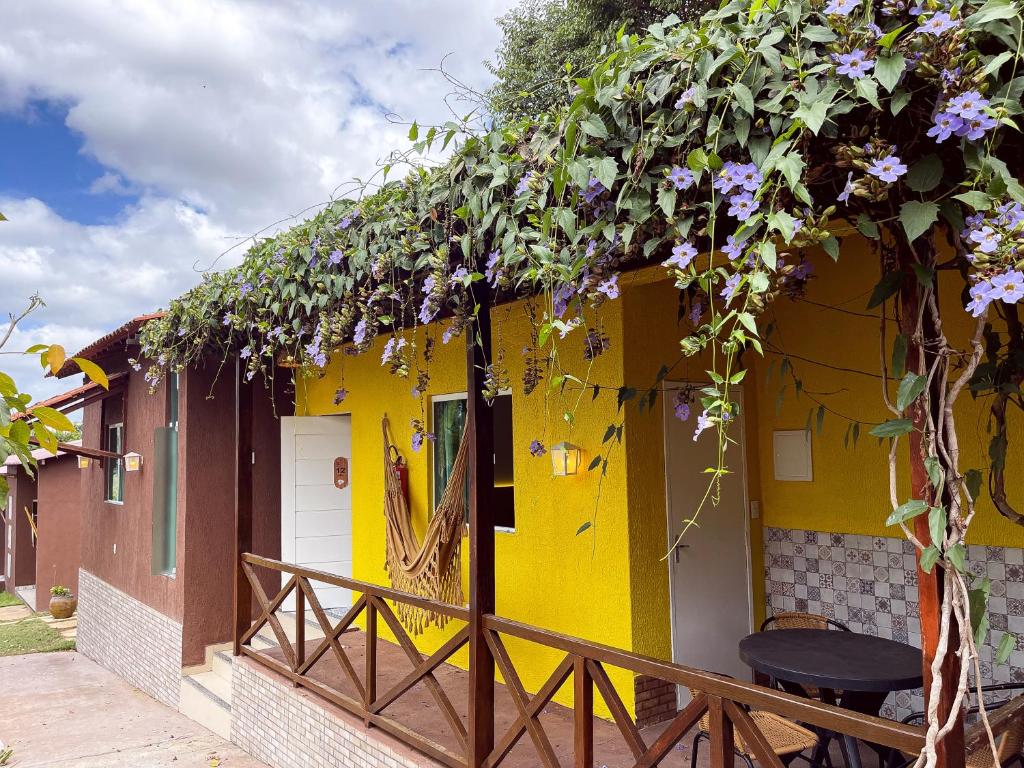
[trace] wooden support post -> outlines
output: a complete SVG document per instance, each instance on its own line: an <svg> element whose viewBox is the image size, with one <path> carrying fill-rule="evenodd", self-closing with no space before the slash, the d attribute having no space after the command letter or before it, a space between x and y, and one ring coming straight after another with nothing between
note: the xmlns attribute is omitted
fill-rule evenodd
<svg viewBox="0 0 1024 768"><path fill-rule="evenodd" d="M244 368L236 357L235 376L235 510L234 587L233 591L234 621L233 655L241 655L241 638L252 624L252 598L251 589L242 567L242 554L252 551L252 516L253 395L251 382L243 381Z"/></svg>
<svg viewBox="0 0 1024 768"><path fill-rule="evenodd" d="M928 312L923 313L923 338L915 333L920 309L920 287L912 266L914 256L907 248L900 248L900 267L904 274L900 295L901 333L908 338L906 371L925 376L935 347L927 344L935 325ZM932 667L941 635L941 606L943 598L943 569L937 565L928 574L921 569L919 556L917 566L919 593L919 608L922 642L925 709L929 707L930 689L933 680ZM925 500L929 505L945 503L942 499L936 499L925 464L926 454L923 431L927 422L927 415L919 400L910 410L913 429L909 436L909 460L912 498ZM938 706L939 719L944 722L951 712L960 672L960 661L955 651L959 646L959 637L955 622L951 622L947 653L941 669L942 690ZM965 760L963 716L937 746L938 768L964 768ZM919 515L914 521L914 533L921 542L928 546L931 542L927 515ZM935 409L941 401L942 377L936 377L930 399Z"/></svg>
<svg viewBox="0 0 1024 768"><path fill-rule="evenodd" d="M370 712L377 697L376 692L377 633L377 605L373 596L366 596L366 634L364 688L364 709L366 713ZM370 724L369 717L365 717L364 723L368 728Z"/></svg>
<svg viewBox="0 0 1024 768"><path fill-rule="evenodd" d="M710 750L710 758L711 768L733 768L735 759L733 725L726 715L721 697L708 695L708 703Z"/></svg>
<svg viewBox="0 0 1024 768"><path fill-rule="evenodd" d="M575 768L594 768L594 743L593 682L584 657L576 657L573 661L574 693L574 729L575 743L574 748Z"/></svg>
<svg viewBox="0 0 1024 768"><path fill-rule="evenodd" d="M295 592L295 662L294 671L298 672L304 663L306 658L305 617L305 594L302 588L301 582L297 580ZM300 687L300 683L297 680L293 682L294 687Z"/></svg>
<svg viewBox="0 0 1024 768"><path fill-rule="evenodd" d="M470 768L480 768L494 747L494 684L495 662L485 638L484 616L495 611L493 487L494 479L493 415L483 396L485 382L485 367L491 359L491 299L489 287L482 282L475 284L474 293L480 307L473 333L466 332L467 355L468 451L469 502L469 610L469 731L467 763Z"/></svg>

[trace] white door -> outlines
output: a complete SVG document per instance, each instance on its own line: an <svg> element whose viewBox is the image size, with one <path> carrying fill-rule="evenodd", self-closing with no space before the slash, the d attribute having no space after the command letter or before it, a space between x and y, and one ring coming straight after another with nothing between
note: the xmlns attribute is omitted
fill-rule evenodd
<svg viewBox="0 0 1024 768"><path fill-rule="evenodd" d="M676 418L672 401L684 385L667 382L664 397L667 501L669 547L676 542L687 521L696 517L696 524L689 527L677 546L669 555L673 659L677 663L749 680L750 670L738 658L738 642L752 631L750 552L746 494L745 444L742 417L729 434L738 444L729 445L725 462L731 473L723 478L719 506L714 506L709 497L698 515L697 510L707 490L710 477L704 470L717 465L717 439L714 430L705 431L697 441L693 439L697 415L700 411L699 398L691 405L692 415L685 421ZM689 691L679 690L681 706L690 700ZM733 389L732 395L742 411L742 393Z"/></svg>
<svg viewBox="0 0 1024 768"><path fill-rule="evenodd" d="M347 577L352 577L351 418L348 414L310 417L282 417L281 465L282 561ZM325 610L342 611L351 605L350 591L313 581L318 601ZM337 488L334 481L334 464L337 457L349 461L349 486L343 489ZM294 599L290 596L283 606L284 611L294 610ZM283 573L283 582L290 578Z"/></svg>

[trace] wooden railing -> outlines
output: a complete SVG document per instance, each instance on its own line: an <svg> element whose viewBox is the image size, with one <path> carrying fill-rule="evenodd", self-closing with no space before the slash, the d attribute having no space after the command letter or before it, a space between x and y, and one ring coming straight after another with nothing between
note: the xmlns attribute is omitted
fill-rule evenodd
<svg viewBox="0 0 1024 768"><path fill-rule="evenodd" d="M244 553L241 565L261 611L258 618L240 638L241 653L357 716L446 765L473 768L497 768L527 734L543 768L561 768L540 714L561 687L573 677L574 768L592 768L594 761L594 689L601 695L634 759L634 768L658 766L707 713L712 768L732 766L735 733L741 737L757 762L765 768L784 768L751 718L747 709L768 710L812 727L913 754L922 749L924 729L846 710L772 689L577 639L492 615L483 616L483 634L517 711L517 719L505 733L496 735L494 748L480 765L471 765L467 745L467 725L433 673L469 640L469 628L464 626L429 657L420 653L387 601L421 607L465 623L471 618L468 610L384 587ZM615 667L690 688L697 694L649 744L636 726L608 676L607 667ZM455 751L397 721L385 711L420 682L424 683L457 744ZM537 694L528 694L502 637L513 637L565 654ZM413 670L382 694L377 693L377 618L383 619L411 664ZM315 595L313 581L359 593L351 609L333 625ZM366 648L361 679L339 639L365 613ZM352 696L311 677L311 670L329 651L357 696ZM282 661L249 645L253 637L268 624L280 646ZM256 567L291 575L274 598L269 598L256 575ZM295 594L295 643L291 643L276 613L291 593ZM324 639L307 656L304 630L307 605L324 633ZM494 712L468 712L465 718L494 717Z"/></svg>

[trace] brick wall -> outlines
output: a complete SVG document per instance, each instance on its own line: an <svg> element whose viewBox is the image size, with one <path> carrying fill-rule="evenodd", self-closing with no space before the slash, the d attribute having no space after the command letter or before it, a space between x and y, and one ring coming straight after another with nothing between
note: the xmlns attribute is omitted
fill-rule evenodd
<svg viewBox="0 0 1024 768"><path fill-rule="evenodd" d="M426 768L438 765L428 758L416 756L396 744L392 745L388 736L379 730L369 731L348 715L296 688L280 677L263 671L251 662L235 658L232 680L231 740L249 754L275 768L335 768Z"/></svg>
<svg viewBox="0 0 1024 768"><path fill-rule="evenodd" d="M637 726L643 728L671 719L677 712L677 698L676 687L673 683L644 675L637 675L634 679L634 697Z"/></svg>
<svg viewBox="0 0 1024 768"><path fill-rule="evenodd" d="M855 632L879 636L920 647L921 643L916 562L913 545L904 539L767 527L764 532L767 613L796 610L819 614L839 620ZM991 630L985 644L978 648L983 682L1024 682L1024 649L1014 649L1005 664L996 663L994 652L1006 630L1019 635L1024 629L1024 549L974 545L968 546L968 569L973 576L991 578L991 593L988 606ZM890 695L881 713L887 717L901 717L924 708L921 691L903 691Z"/></svg>
<svg viewBox="0 0 1024 768"><path fill-rule="evenodd" d="M77 650L168 706L177 708L180 688L182 628L179 624L147 605L136 600L82 569L79 573L79 591Z"/></svg>

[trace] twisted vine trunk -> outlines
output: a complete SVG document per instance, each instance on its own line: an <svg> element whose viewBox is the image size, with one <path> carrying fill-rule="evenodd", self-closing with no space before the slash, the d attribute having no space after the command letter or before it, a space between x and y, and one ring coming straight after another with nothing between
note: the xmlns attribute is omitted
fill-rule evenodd
<svg viewBox="0 0 1024 768"><path fill-rule="evenodd" d="M961 673L961 661L956 652L961 646L957 622L949 620L951 594L946 594L944 569L938 564L928 573L923 570L918 556L917 567L923 660L925 710L936 714L938 723L948 723L956 701ZM903 277L899 297L900 332L907 340L906 371L926 377L933 366L936 352L942 347L941 331L923 305L923 290L912 265L919 262L910 246L897 248L898 265ZM914 430L909 435L909 463L912 498L924 499L930 506L948 503L943 499L936 499L925 463L928 454L925 434L929 420L928 407L937 412L944 400L945 376L931 376L927 396L919 398L909 409ZM963 768L965 763L963 715L954 719L953 727L935 745L935 765L939 768ZM924 546L932 544L927 515L920 515L914 519L914 534ZM931 421L936 424L938 413L932 413Z"/></svg>

